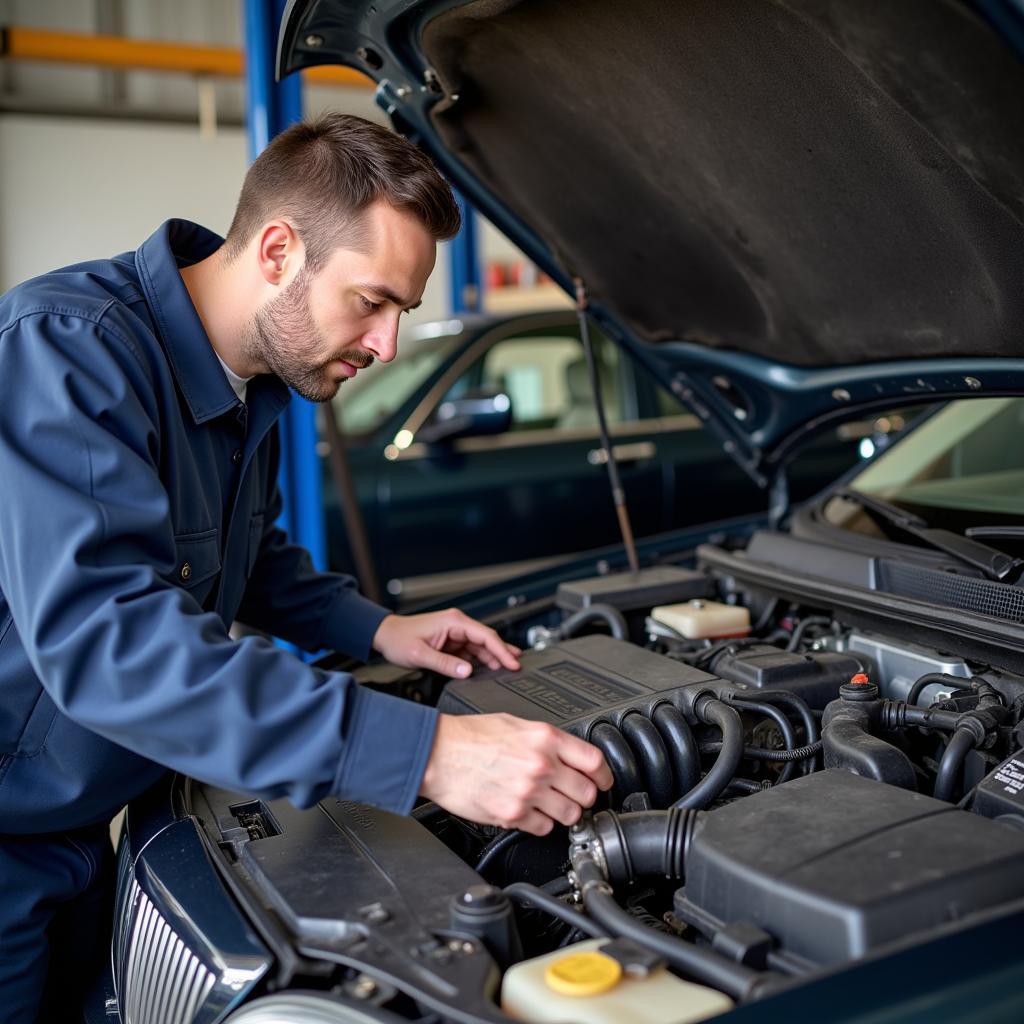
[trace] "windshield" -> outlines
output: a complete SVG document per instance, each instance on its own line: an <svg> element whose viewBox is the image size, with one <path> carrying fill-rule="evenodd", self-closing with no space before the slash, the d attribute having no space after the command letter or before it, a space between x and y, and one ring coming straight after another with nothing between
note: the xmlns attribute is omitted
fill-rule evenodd
<svg viewBox="0 0 1024 1024"><path fill-rule="evenodd" d="M977 526L1016 526L1024 523L1024 399L1002 398L952 401L862 471L851 482L852 489L881 499L922 516L930 525L960 531ZM832 501L825 515L831 522L857 529L850 521L859 515L847 503Z"/></svg>
<svg viewBox="0 0 1024 1024"><path fill-rule="evenodd" d="M402 406L453 351L462 338L462 334L446 334L441 336L399 345L399 354L394 362L385 366L378 362L360 371L356 377L344 383L331 403L342 429L346 434L355 436L373 433Z"/></svg>

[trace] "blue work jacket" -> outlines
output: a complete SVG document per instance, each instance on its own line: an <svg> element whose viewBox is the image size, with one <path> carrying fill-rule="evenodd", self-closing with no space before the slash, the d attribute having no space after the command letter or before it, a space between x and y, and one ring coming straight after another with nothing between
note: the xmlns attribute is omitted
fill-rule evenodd
<svg viewBox="0 0 1024 1024"><path fill-rule="evenodd" d="M213 253L222 239L186 221L168 221L135 252L71 267L25 282L0 300L0 833L51 832L106 819L170 768L212 783L270 798L286 796L302 807L333 794L404 813L411 809L431 747L436 717L430 708L360 688L349 675L318 670L259 637L232 640L227 631L235 619L314 651L327 646L364 659L386 610L358 595L351 577L316 573L305 550L290 544L275 523L279 513L277 420L290 396L281 382L270 374L250 380L245 405L232 392L178 270Z"/></svg>

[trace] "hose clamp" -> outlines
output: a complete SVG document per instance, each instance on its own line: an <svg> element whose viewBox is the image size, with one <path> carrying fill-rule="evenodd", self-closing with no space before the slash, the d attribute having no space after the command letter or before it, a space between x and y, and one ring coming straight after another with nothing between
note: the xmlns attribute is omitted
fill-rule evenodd
<svg viewBox="0 0 1024 1024"><path fill-rule="evenodd" d="M570 839L569 860L578 874L581 861L592 862L606 880L609 873L603 845L595 827L593 818L588 815L570 829ZM580 890L584 892L592 888L592 883L585 883Z"/></svg>

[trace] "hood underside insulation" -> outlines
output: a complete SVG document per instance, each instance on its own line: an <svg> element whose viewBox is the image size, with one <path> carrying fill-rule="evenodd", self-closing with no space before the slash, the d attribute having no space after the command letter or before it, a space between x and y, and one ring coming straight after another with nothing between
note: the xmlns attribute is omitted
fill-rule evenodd
<svg viewBox="0 0 1024 1024"><path fill-rule="evenodd" d="M790 364L820 366L922 356L1019 356L1024 323L1024 65L978 14L954 0L902 0L898 4L855 0L557 0L482 0L444 12L425 27L424 52L455 100L437 105L433 122L448 147L548 245L565 271L585 279L590 294L648 342L681 339L750 352Z"/></svg>

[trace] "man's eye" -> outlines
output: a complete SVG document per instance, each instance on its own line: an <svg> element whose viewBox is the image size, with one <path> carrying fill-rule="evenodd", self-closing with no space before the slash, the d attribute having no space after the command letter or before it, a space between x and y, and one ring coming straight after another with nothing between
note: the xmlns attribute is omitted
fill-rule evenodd
<svg viewBox="0 0 1024 1024"><path fill-rule="evenodd" d="M364 296L360 295L359 297L363 309L368 312L373 312L380 308L380 303L373 302Z"/></svg>

